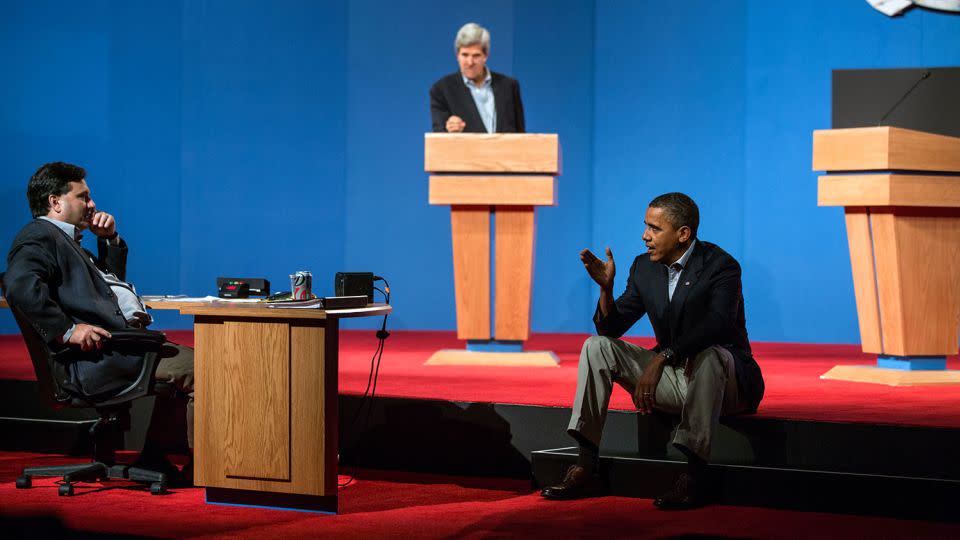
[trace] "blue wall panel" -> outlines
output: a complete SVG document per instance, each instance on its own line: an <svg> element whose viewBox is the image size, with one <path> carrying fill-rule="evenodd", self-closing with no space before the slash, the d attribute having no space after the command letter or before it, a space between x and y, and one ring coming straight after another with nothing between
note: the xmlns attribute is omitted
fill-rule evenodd
<svg viewBox="0 0 960 540"><path fill-rule="evenodd" d="M276 291L289 289L288 273L307 268L317 276L319 293L323 279L339 268L343 256L346 102L345 81L346 7L343 2L284 1L271 3L223 1L184 2L183 27L183 62L181 242L181 291L191 295L212 294L216 275L264 276L271 280Z"/></svg>
<svg viewBox="0 0 960 540"><path fill-rule="evenodd" d="M916 9L899 18L886 18L863 2L658 2L499 0L478 5L443 2L206 0L173 2L45 0L10 4L0 22L0 205L0 244L7 246L28 216L24 195L25 180L43 162L61 159L85 165L97 204L116 215L131 248L130 274L142 293L213 294L214 277L225 274L263 275L283 290L288 272L303 268L314 271L317 293L329 294L334 271L367 269L389 277L394 293L394 328L447 329L455 328L449 211L427 205L427 180L422 168L422 134L429 129L427 89L439 77L457 69L451 44L457 27L470 19L489 27L493 35L490 66L521 80L530 131L560 133L565 158L557 207L539 209L532 325L535 331L587 331L597 292L577 260L578 249L612 247L620 265L620 288L633 255L642 251L642 216L649 198L671 189L689 192L702 206L701 236L722 245L742 262L751 338L761 340L856 343L858 336L842 210L816 207L816 173L810 170L811 130L829 127L831 69L960 65L960 17ZM160 327L186 326L189 320L163 315ZM9 314L0 312L0 332L15 331ZM649 334L642 323L632 333Z"/></svg>
<svg viewBox="0 0 960 540"><path fill-rule="evenodd" d="M816 174L812 170L812 130L831 127L831 71L835 69L927 66L929 60L923 56L922 22L932 14L914 9L901 18L887 18L864 3L820 1L792 4L787 17L781 4L774 2L751 2L748 13L746 146L747 187L743 211L745 218L744 288L752 338L772 341L857 342L859 337L843 213L841 208L816 206ZM960 18L939 14L937 20L953 20L954 36L960 35ZM953 55L953 63L960 63L960 55Z"/></svg>
<svg viewBox="0 0 960 540"><path fill-rule="evenodd" d="M393 328L452 329L455 325L449 208L428 205L427 177L423 169L423 133L430 131L428 88L435 80L458 69L453 44L456 31L466 22L474 21L488 28L492 34L489 67L510 74L513 70L513 2L505 0L487 2L476 6L439 1L417 2L389 2L366 0L349 2L348 105L346 191L345 256L338 270L371 271L387 278L392 288L392 303L395 309L390 321ZM344 321L345 327L372 326L376 321ZM331 273L323 278L332 282Z"/></svg>
<svg viewBox="0 0 960 540"><path fill-rule="evenodd" d="M528 131L558 133L561 143L563 172L558 179L558 206L538 208L536 212L536 242L531 324L533 331L591 331L589 307L594 301L592 282L586 275L578 256L580 250L590 245L592 224L594 67L593 40L594 2L576 1L527 0L516 3L516 26L524 30L516 32L514 51L515 74L521 81Z"/></svg>
<svg viewBox="0 0 960 540"><path fill-rule="evenodd" d="M642 241L644 212L650 199L669 191L685 192L697 201L701 211L700 237L720 245L738 259L742 255L744 170L743 155L745 100L744 77L745 4L706 2L695 3L601 2L597 4L593 212L593 249L599 256L606 245L611 247L618 265L616 292L622 291L634 256L647 250ZM632 334L652 335L646 321L634 327ZM590 317L592 305L581 316Z"/></svg>

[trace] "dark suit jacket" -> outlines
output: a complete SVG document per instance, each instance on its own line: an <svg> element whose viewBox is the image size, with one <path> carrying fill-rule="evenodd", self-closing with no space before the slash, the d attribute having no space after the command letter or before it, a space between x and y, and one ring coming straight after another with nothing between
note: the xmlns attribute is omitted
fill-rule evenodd
<svg viewBox="0 0 960 540"><path fill-rule="evenodd" d="M464 132L475 133L487 133L470 91L464 82L459 71L439 79L430 89L430 104L433 132L446 132L446 121L452 115L460 116L466 124ZM524 114L519 85L516 80L499 73L491 71L491 87L493 91L496 114L496 131L500 133L525 133Z"/></svg>
<svg viewBox="0 0 960 540"><path fill-rule="evenodd" d="M666 265L650 261L648 254L637 256L631 268L626 290L615 302L615 309L600 319L599 305L594 319L598 334L618 338L646 313L649 317L657 340L656 350L671 348L676 354L676 363L680 363L710 346L719 345L730 351L735 359L738 388L742 399L749 403L750 412L756 411L764 392L764 384L760 368L753 358L747 335L741 279L741 269L736 260L716 245L698 240L677 284L672 300L668 300L668 274Z"/></svg>
<svg viewBox="0 0 960 540"><path fill-rule="evenodd" d="M110 287L97 271L97 267L125 279L127 248L122 238L118 246L110 246L104 239L98 239L98 256L94 257L55 225L45 220L35 219L22 228L16 237L7 258L7 272L2 276L6 300L21 310L41 336L55 350L62 348L59 339L74 323L85 323L113 330L127 327L126 320ZM74 390L88 396L101 396L120 390L136 380L142 366L143 358L106 349L84 353L78 350L68 357Z"/></svg>

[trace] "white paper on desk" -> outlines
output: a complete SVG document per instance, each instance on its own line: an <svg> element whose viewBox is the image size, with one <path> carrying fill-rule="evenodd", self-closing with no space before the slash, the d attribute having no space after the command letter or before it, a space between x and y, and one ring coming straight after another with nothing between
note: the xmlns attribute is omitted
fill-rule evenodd
<svg viewBox="0 0 960 540"><path fill-rule="evenodd" d="M208 302L218 300L218 298L213 296L199 297L195 297L181 296L175 297L160 295L145 295L140 298L146 301L158 301L169 300L179 302Z"/></svg>
<svg viewBox="0 0 960 540"><path fill-rule="evenodd" d="M145 295L141 297L144 301L161 301L166 300L180 302L194 302L199 303L216 302L239 303L244 303L259 302L262 300L255 298L222 298L213 296L197 297L177 297L157 295L158 296L149 295Z"/></svg>
<svg viewBox="0 0 960 540"><path fill-rule="evenodd" d="M323 309L323 299L321 298L309 299L311 300L266 303L267 307L285 309Z"/></svg>

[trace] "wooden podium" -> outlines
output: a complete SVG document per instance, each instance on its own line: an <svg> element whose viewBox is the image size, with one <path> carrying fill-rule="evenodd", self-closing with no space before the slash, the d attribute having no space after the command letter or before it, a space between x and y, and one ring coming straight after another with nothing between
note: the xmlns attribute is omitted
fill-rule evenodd
<svg viewBox="0 0 960 540"><path fill-rule="evenodd" d="M823 206L844 206L861 339L864 352L878 354L878 367L837 366L822 377L897 385L960 382L960 372L946 370L946 356L958 353L958 325L960 321L960 138L891 127L816 130L813 135L813 169L829 172L818 180L818 205Z"/></svg>
<svg viewBox="0 0 960 540"><path fill-rule="evenodd" d="M560 174L561 155L558 136L554 134L460 134L426 133L424 139L425 171L429 173L429 204L450 205L458 339L468 340L467 351L439 351L427 364L546 365L554 366L558 363L552 353L520 353L523 343L529 336L535 228L535 206L556 206L556 176ZM491 215L494 221L494 321L491 333Z"/></svg>

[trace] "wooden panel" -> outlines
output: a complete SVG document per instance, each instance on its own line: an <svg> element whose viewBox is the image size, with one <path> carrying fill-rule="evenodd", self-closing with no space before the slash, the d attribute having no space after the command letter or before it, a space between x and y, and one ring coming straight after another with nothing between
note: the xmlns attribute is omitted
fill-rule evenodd
<svg viewBox="0 0 960 540"><path fill-rule="evenodd" d="M210 357L208 351L210 344L218 340L239 347L245 346L243 341L227 341L218 335L232 332L223 330L231 323L212 318L201 318L195 325L197 352L195 408L197 441L195 451L197 485L249 490L312 495L336 495L337 461L337 320L323 320L292 321L289 327L283 324L262 321L248 324L285 326L289 340L286 344L275 340L273 344L277 351L289 353L289 376L285 394L288 404L289 439L269 440L250 450L254 458L282 451L289 456L289 472L284 479L227 476L227 433L231 430L258 430L262 428L263 411L241 418L226 418L232 395L239 392L248 393L262 386L261 382L247 378L233 378L222 370L223 358L243 353L236 350L221 350L219 356ZM234 422L237 427L227 427L228 421Z"/></svg>
<svg viewBox="0 0 960 540"><path fill-rule="evenodd" d="M337 378L336 351L332 356L325 354L325 341L328 335L336 343L337 328L328 329L321 326L295 325L290 328L291 336L291 372L295 374L291 381L292 470L294 482L298 487L296 492L317 495L336 495L337 456L337 412L336 408ZM329 404L330 393L327 387L332 384L333 405Z"/></svg>
<svg viewBox="0 0 960 540"><path fill-rule="evenodd" d="M550 176L532 176L511 175L507 176L429 176L429 204L436 205L556 205L556 180Z"/></svg>
<svg viewBox="0 0 960 540"><path fill-rule="evenodd" d="M960 234L960 209L924 210L900 208L894 212L894 229L899 255L904 336L903 355L951 355L958 353L958 325L960 321Z"/></svg>
<svg viewBox="0 0 960 540"><path fill-rule="evenodd" d="M451 206L451 216L458 339L490 339L490 207L458 206Z"/></svg>
<svg viewBox="0 0 960 540"><path fill-rule="evenodd" d="M498 207L496 208L495 247L496 288L495 293L495 338L499 340L525 340L529 338L531 292L534 246L535 215L533 207Z"/></svg>
<svg viewBox="0 0 960 540"><path fill-rule="evenodd" d="M818 206L908 206L931 207L960 207L960 176L930 176L883 174L863 175L821 176L818 181Z"/></svg>
<svg viewBox="0 0 960 540"><path fill-rule="evenodd" d="M423 365L458 365L481 366L512 367L559 367L559 361L555 354L549 351L513 352L486 352L444 349L433 353Z"/></svg>
<svg viewBox="0 0 960 540"><path fill-rule="evenodd" d="M882 354L881 332L873 249L870 231L869 217L865 207L848 207L845 212L845 216L859 325L862 347L864 352Z"/></svg>
<svg viewBox="0 0 960 540"><path fill-rule="evenodd" d="M196 446L197 472L202 486L234 487L229 478L290 481L290 412L289 391L290 371L288 326L283 323L228 321L220 323L204 323L198 321L195 325L196 355L196 400L195 407L199 437Z"/></svg>
<svg viewBox="0 0 960 540"><path fill-rule="evenodd" d="M960 271L960 209L924 209L897 208L893 209L873 209L871 216L877 271L884 353L894 355L949 355L958 353L958 322L960 318L960 280L955 279Z"/></svg>
<svg viewBox="0 0 960 540"><path fill-rule="evenodd" d="M557 134L455 134L427 133L424 137L424 166L426 172L481 172L544 173L557 176L560 172L560 153L559 140Z"/></svg>
<svg viewBox="0 0 960 540"><path fill-rule="evenodd" d="M905 351L904 322L904 314L902 301L901 274L902 269L900 249L895 231L893 213L887 209L871 209L870 222L872 232L881 328L884 354L899 355L908 355Z"/></svg>
<svg viewBox="0 0 960 540"><path fill-rule="evenodd" d="M813 133L813 170L836 171L879 170L910 170L960 172L960 138L946 136L892 127L880 127L818 130Z"/></svg>
<svg viewBox="0 0 960 540"><path fill-rule="evenodd" d="M827 380L836 380L882 384L893 386L933 385L937 384L960 384L960 371L952 370L939 370L911 371L881 368L874 366L837 365L819 378Z"/></svg>

